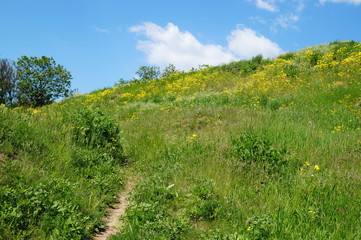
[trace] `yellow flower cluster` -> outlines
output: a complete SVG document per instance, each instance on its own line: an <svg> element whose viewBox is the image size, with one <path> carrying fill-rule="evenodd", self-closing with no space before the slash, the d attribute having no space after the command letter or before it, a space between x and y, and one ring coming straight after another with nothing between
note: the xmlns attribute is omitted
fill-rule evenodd
<svg viewBox="0 0 361 240"><path fill-rule="evenodd" d="M241 93L245 93L253 95L260 94L264 94L272 92L282 92L287 89L290 90L295 88L295 81L291 82L284 70L286 65L290 65L292 61L281 59L275 59L272 64L265 66L264 69L253 74L245 81L239 82L236 92Z"/></svg>
<svg viewBox="0 0 361 240"><path fill-rule="evenodd" d="M312 166L310 163L311 162L306 161L303 165L299 170L300 171L300 175L305 175L303 174L311 173L311 176L313 176L313 173L321 170L321 168L317 164Z"/></svg>
<svg viewBox="0 0 361 240"><path fill-rule="evenodd" d="M314 219L316 218L317 212L312 210L308 210L308 212L311 218Z"/></svg>
<svg viewBox="0 0 361 240"><path fill-rule="evenodd" d="M190 143L194 141L194 140L198 138L198 135L196 134L192 134L191 138L190 136L188 142L189 143Z"/></svg>
<svg viewBox="0 0 361 240"><path fill-rule="evenodd" d="M249 99L241 106L250 107L258 109L263 107L259 97L267 95L270 99L274 97L276 102L278 97L287 94L303 86L310 87L317 84L319 88L330 89L335 89L345 87L353 81L357 81L361 76L361 43L354 48L356 49L353 53L349 54L347 48L341 48L336 51L331 49L322 56L310 48L294 54L293 59L287 60L280 58L271 61L271 63L262 67L251 75L245 77L239 73L218 71L209 68L187 73L182 72L173 74L166 78L142 82L133 82L126 85L118 86L87 95L79 96L79 104L90 104L106 100L111 103L126 104L135 101L146 101L153 98L176 100L174 102L185 104L191 102L190 97L197 97L213 96L228 99L236 98L239 96ZM317 60L316 64L313 68L310 63ZM312 76L316 81L311 81L310 74L317 74ZM340 58L342 54L349 57Z"/></svg>
<svg viewBox="0 0 361 240"><path fill-rule="evenodd" d="M41 111L37 109L29 108L26 110L28 111L35 115L36 114L40 113Z"/></svg>
<svg viewBox="0 0 361 240"><path fill-rule="evenodd" d="M219 80L221 74L220 72L216 72L210 73L208 69L203 69L205 70L200 70L192 74L189 74L179 78L172 82L170 82L165 86L167 95L177 96L181 94L192 93L203 91L206 87L210 87Z"/></svg>

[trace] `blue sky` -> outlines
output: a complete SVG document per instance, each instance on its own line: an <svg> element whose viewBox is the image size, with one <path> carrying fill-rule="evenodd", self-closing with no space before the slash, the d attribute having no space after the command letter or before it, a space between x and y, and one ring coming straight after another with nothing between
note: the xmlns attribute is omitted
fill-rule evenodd
<svg viewBox="0 0 361 240"><path fill-rule="evenodd" d="M361 41L361 0L224 0L220 1L186 0L179 1L153 0L61 0L0 0L0 57L15 60L21 56L43 56L52 57L73 74L72 87L83 93L106 87L110 87L121 78L131 80L140 65L155 65L162 68L170 63L185 71L202 64L215 65L241 59L246 59L259 54L269 57L275 57L282 52L293 51L309 46L340 40L350 40Z"/></svg>

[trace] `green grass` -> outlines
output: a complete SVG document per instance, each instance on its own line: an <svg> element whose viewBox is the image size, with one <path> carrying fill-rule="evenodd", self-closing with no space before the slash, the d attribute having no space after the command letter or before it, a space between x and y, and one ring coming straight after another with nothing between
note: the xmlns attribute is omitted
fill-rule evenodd
<svg viewBox="0 0 361 240"><path fill-rule="evenodd" d="M134 174L139 182L132 193L131 203L122 219L121 232L110 239L228 239L361 239L361 209L361 124L360 120L361 112L361 45L354 42L337 42L304 50L273 60L255 59L186 73L179 73L163 79L134 83L79 96L39 109L16 109L0 108L0 199L2 203L0 207L0 239L90 239L91 234L102 229L101 218L123 184L123 175Z"/></svg>

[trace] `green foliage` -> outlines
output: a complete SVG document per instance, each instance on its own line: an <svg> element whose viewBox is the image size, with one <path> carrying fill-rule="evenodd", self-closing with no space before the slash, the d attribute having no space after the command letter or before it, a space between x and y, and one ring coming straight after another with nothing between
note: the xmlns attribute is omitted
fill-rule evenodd
<svg viewBox="0 0 361 240"><path fill-rule="evenodd" d="M351 54L356 52L360 50L360 47L358 42L352 41L336 41L331 43L330 44L330 48L331 46L334 55L337 61L341 61L346 58L350 56Z"/></svg>
<svg viewBox="0 0 361 240"><path fill-rule="evenodd" d="M27 105L37 107L49 104L61 97L66 97L71 94L70 87L70 80L72 77L69 71L68 71L62 66L56 63L54 59L43 56L40 58L23 56L17 60L16 65L18 81L17 88L17 98L20 105Z"/></svg>
<svg viewBox="0 0 361 240"><path fill-rule="evenodd" d="M215 194L214 185L213 181L212 181L208 179L201 179L197 181L198 183L198 184L191 188L190 192L195 196L200 199L203 200L208 200L214 198Z"/></svg>
<svg viewBox="0 0 361 240"><path fill-rule="evenodd" d="M126 85L130 83L130 81L125 80L122 78L121 78L115 83L115 87L117 85L121 86Z"/></svg>
<svg viewBox="0 0 361 240"><path fill-rule="evenodd" d="M259 240L268 239L272 237L274 226L272 219L270 215L264 215L260 217L258 216L253 216L247 220L247 231L251 240Z"/></svg>
<svg viewBox="0 0 361 240"><path fill-rule="evenodd" d="M277 58L287 60L292 60L294 57L296 53L292 52L288 52L283 54L282 54Z"/></svg>
<svg viewBox="0 0 361 240"><path fill-rule="evenodd" d="M141 81L147 81L156 79L160 77L161 75L160 68L155 66L142 66L136 71L136 75L139 77L134 80Z"/></svg>
<svg viewBox="0 0 361 240"><path fill-rule="evenodd" d="M222 206L220 201L213 199L209 199L207 200L200 200L193 202L195 203L193 208L191 209L190 214L192 220L206 220L211 221L216 219L220 213L222 209L221 208Z"/></svg>
<svg viewBox="0 0 361 240"><path fill-rule="evenodd" d="M119 164L124 162L120 143L115 143L112 139L120 140L120 131L108 117L96 111L90 115L99 120L96 127L92 126L91 141L79 141L74 137L73 124L80 121L79 111L70 120L64 116L47 121L47 115L39 110L30 109L26 110L18 109L14 110L1 106L0 114L0 199L2 203L0 207L0 240L4 235L8 239L85 239L90 237L91 233L101 226L101 213L108 204L112 203L122 183L122 176ZM110 143L105 138L110 137ZM102 140L95 140L98 136Z"/></svg>
<svg viewBox="0 0 361 240"><path fill-rule="evenodd" d="M229 72L234 72L238 73L240 72L245 76L249 75L262 68L262 66L266 65L270 63L270 60L264 59L263 59L262 55L258 55L249 60L243 60L224 65L217 67L215 67L215 69L224 71Z"/></svg>
<svg viewBox="0 0 361 240"><path fill-rule="evenodd" d="M120 135L120 130L118 126L114 122L114 121L99 110L93 110L85 108L77 111L74 115L73 141L77 144L84 147L91 149L96 149L100 150L103 155L101 158L106 158L108 157L116 159L120 162L123 162L122 149ZM100 157L95 157L96 159Z"/></svg>
<svg viewBox="0 0 361 240"><path fill-rule="evenodd" d="M41 133L37 131L37 126L31 121L31 117L29 115L16 113L5 107L0 108L0 145L8 149L15 152L22 151L28 151L40 153L45 152L48 150L41 136Z"/></svg>
<svg viewBox="0 0 361 240"><path fill-rule="evenodd" d="M296 77L300 72L299 68L296 64L290 63L289 64L285 64L283 68L284 73L289 77ZM316 59L316 64L318 60L319 59Z"/></svg>
<svg viewBox="0 0 361 240"><path fill-rule="evenodd" d="M360 147L360 81L361 45L347 42L311 47L281 59L270 60L256 59L174 75L157 81L131 82L121 87L98 90L89 95L76 96L58 103L34 109L0 107L0 239L90 239L92 234L104 228L101 220L107 206L113 202L123 183L124 174L136 179L139 184L132 190L130 204L121 220L120 232L110 239L193 239L216 240L256 239L360 239L360 229L361 160ZM119 164L124 162L123 154L127 156L127 165Z"/></svg>
<svg viewBox="0 0 361 240"><path fill-rule="evenodd" d="M182 215L173 214L167 207L167 206L177 199L177 195L174 189L174 185L170 185L168 186L164 185L164 180L158 177L154 177L137 186L133 199L133 204L127 209L126 218L130 226L131 231L120 234L110 239L183 239L181 235L189 230L189 219Z"/></svg>
<svg viewBox="0 0 361 240"><path fill-rule="evenodd" d="M163 78L166 78L180 71L178 70L177 70L176 66L172 64L169 64L169 65L165 67L161 74L162 79Z"/></svg>
<svg viewBox="0 0 361 240"><path fill-rule="evenodd" d="M16 70L11 60L5 59L0 59L0 104L12 105L15 100L16 86L17 77L16 76Z"/></svg>
<svg viewBox="0 0 361 240"><path fill-rule="evenodd" d="M191 188L190 191L196 198L191 202L191 207L189 215L192 220L198 220L196 221L205 220L211 221L216 219L222 210L222 205L221 201L217 200L218 197L215 192L214 185L213 181L206 179L200 179L196 181L196 185Z"/></svg>
<svg viewBox="0 0 361 240"><path fill-rule="evenodd" d="M259 136L251 132L246 132L239 137L232 140L233 149L233 153L236 158L240 161L247 163L259 163L268 164L269 167L278 169L287 162L285 156L286 152L286 148L275 148L269 140L261 136Z"/></svg>
<svg viewBox="0 0 361 240"><path fill-rule="evenodd" d="M0 186L0 199L2 203L0 207L0 232L7 233L7 239L22 239L35 234L36 229L35 227L41 225L43 229L46 233L51 235L56 239L83 239L79 236L89 236L90 218L80 210L79 205L76 201L70 201L75 190L73 186L68 182L61 179L52 179L48 184L40 183L28 186Z"/></svg>

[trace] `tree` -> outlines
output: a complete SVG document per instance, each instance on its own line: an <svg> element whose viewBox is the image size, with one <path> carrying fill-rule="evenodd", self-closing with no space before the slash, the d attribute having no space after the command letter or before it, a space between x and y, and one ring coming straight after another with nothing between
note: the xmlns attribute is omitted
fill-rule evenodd
<svg viewBox="0 0 361 240"><path fill-rule="evenodd" d="M0 59L0 104L4 104L11 105L14 101L15 97L16 85L16 70L14 66L13 62L8 59Z"/></svg>
<svg viewBox="0 0 361 240"><path fill-rule="evenodd" d="M62 66L56 63L53 58L49 58L44 56L40 57L42 58L22 56L16 63L18 80L17 97L20 105L27 105L35 107L42 106L53 102L60 97L68 97L71 93L70 86L72 77L69 71L68 71Z"/></svg>
<svg viewBox="0 0 361 240"><path fill-rule="evenodd" d="M175 73L179 72L179 70L174 66L176 65L170 64L169 65L165 67L162 73L162 77L165 78L170 76Z"/></svg>
<svg viewBox="0 0 361 240"><path fill-rule="evenodd" d="M160 71L159 67L153 66L140 66L136 73L138 75L138 79L134 79L136 80L143 81L147 81L159 78L160 76Z"/></svg>

